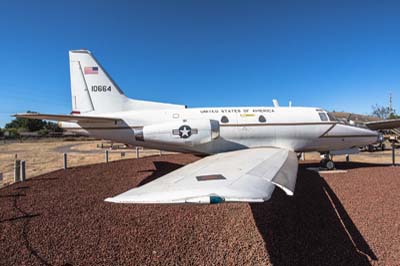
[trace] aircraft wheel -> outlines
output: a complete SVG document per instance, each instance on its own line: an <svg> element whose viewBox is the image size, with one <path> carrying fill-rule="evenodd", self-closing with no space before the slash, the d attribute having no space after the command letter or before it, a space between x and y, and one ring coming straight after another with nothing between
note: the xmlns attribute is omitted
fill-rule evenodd
<svg viewBox="0 0 400 266"><path fill-rule="evenodd" d="M368 150L369 152L373 152L374 150L374 149L373 145L368 145Z"/></svg>
<svg viewBox="0 0 400 266"><path fill-rule="evenodd" d="M333 161L331 160L327 160L325 163L325 167L329 170L331 170L335 169L335 165Z"/></svg>

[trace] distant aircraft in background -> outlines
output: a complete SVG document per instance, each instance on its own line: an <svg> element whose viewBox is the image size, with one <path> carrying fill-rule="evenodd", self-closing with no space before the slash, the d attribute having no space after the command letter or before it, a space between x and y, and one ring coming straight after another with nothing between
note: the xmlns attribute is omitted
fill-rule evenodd
<svg viewBox="0 0 400 266"><path fill-rule="evenodd" d="M297 152L316 151L325 154L325 159L320 162L328 168L335 168L330 154L367 145L377 141L378 133L372 130L341 123L323 109L315 107L281 107L274 101L274 107L232 107L210 108L188 108L184 105L171 104L136 100L128 98L88 50L75 50L69 52L72 96L72 114L62 115L31 113L19 114L14 116L35 119L58 120L61 128L100 138L133 145L165 150L210 155L161 177L154 181L106 200L110 202L123 203L209 203L232 202L261 202L269 199L276 186L284 190L287 195L294 195L298 166ZM385 128L387 122L374 122L374 129ZM400 126L400 119L394 125Z"/></svg>

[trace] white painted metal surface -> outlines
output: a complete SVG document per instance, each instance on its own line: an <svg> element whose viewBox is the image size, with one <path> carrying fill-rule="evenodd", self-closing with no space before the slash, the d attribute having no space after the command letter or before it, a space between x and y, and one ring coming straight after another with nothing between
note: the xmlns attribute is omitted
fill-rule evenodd
<svg viewBox="0 0 400 266"><path fill-rule="evenodd" d="M288 195L293 195L296 180L297 170L297 159L295 153L285 150L273 148L258 148L238 151L222 153L210 156L181 168L145 185L131 190L112 198L105 199L106 201L120 203L210 203L214 198L223 202L258 202L268 200L273 192L275 185L280 186Z"/></svg>
<svg viewBox="0 0 400 266"><path fill-rule="evenodd" d="M281 188L289 195L293 194L298 162L293 161L295 152L314 151L326 152L349 149L374 143L377 139L377 133L371 130L343 124L330 120L325 110L314 107L282 107L274 100L274 107L232 107L210 108L187 108L183 105L168 104L128 99L88 50L70 51L71 88L73 113L69 115L23 114L15 115L21 117L60 120L59 125L65 129L100 138L133 145L172 151L216 154L184 167L142 187L134 189L109 200L113 202L169 202L187 202L208 203L224 201L260 201L269 199L275 185ZM198 181L195 177L209 174L225 176L224 180Z"/></svg>

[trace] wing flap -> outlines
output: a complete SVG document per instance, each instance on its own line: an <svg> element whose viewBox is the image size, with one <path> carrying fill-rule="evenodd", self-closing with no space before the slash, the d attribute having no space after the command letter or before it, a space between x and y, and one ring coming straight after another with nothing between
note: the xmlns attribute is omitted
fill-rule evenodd
<svg viewBox="0 0 400 266"><path fill-rule="evenodd" d="M58 121L68 122L79 123L102 123L116 121L120 120L119 118L107 117L90 116L72 115L65 115L51 114L29 113L22 113L13 115L14 117L21 118L36 119L40 119Z"/></svg>
<svg viewBox="0 0 400 266"><path fill-rule="evenodd" d="M272 180L272 183L279 187L280 188L288 195L293 196L294 194L295 187L297 176L298 162L297 155L292 152L288 154L288 156L285 162Z"/></svg>
<svg viewBox="0 0 400 266"><path fill-rule="evenodd" d="M295 186L298 166L296 154L288 150L273 148L258 148L222 153L204 158L161 177L149 183L108 199L105 201L119 203L208 203L231 202L259 202L269 200L276 185L281 188L289 195L293 195Z"/></svg>

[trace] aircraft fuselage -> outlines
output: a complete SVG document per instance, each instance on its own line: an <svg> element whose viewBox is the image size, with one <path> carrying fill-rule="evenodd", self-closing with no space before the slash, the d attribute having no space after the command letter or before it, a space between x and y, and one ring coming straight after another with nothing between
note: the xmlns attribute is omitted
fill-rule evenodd
<svg viewBox="0 0 400 266"><path fill-rule="evenodd" d="M198 108L128 111L109 114L110 117L119 117L121 121L105 123L95 123L79 124L61 122L60 126L68 130L83 133L95 137L133 145L172 151L201 153L210 154L247 148L262 147L277 147L292 150L297 152L310 151L328 152L334 150L342 150L367 145L373 143L377 140L377 133L368 129L343 124L336 121L331 121L324 109L309 107L223 107L221 108ZM219 130L217 135L209 136L208 140L206 135L200 135L207 131ZM213 121L212 125L210 130L206 121ZM98 116L108 117L103 112Z"/></svg>

